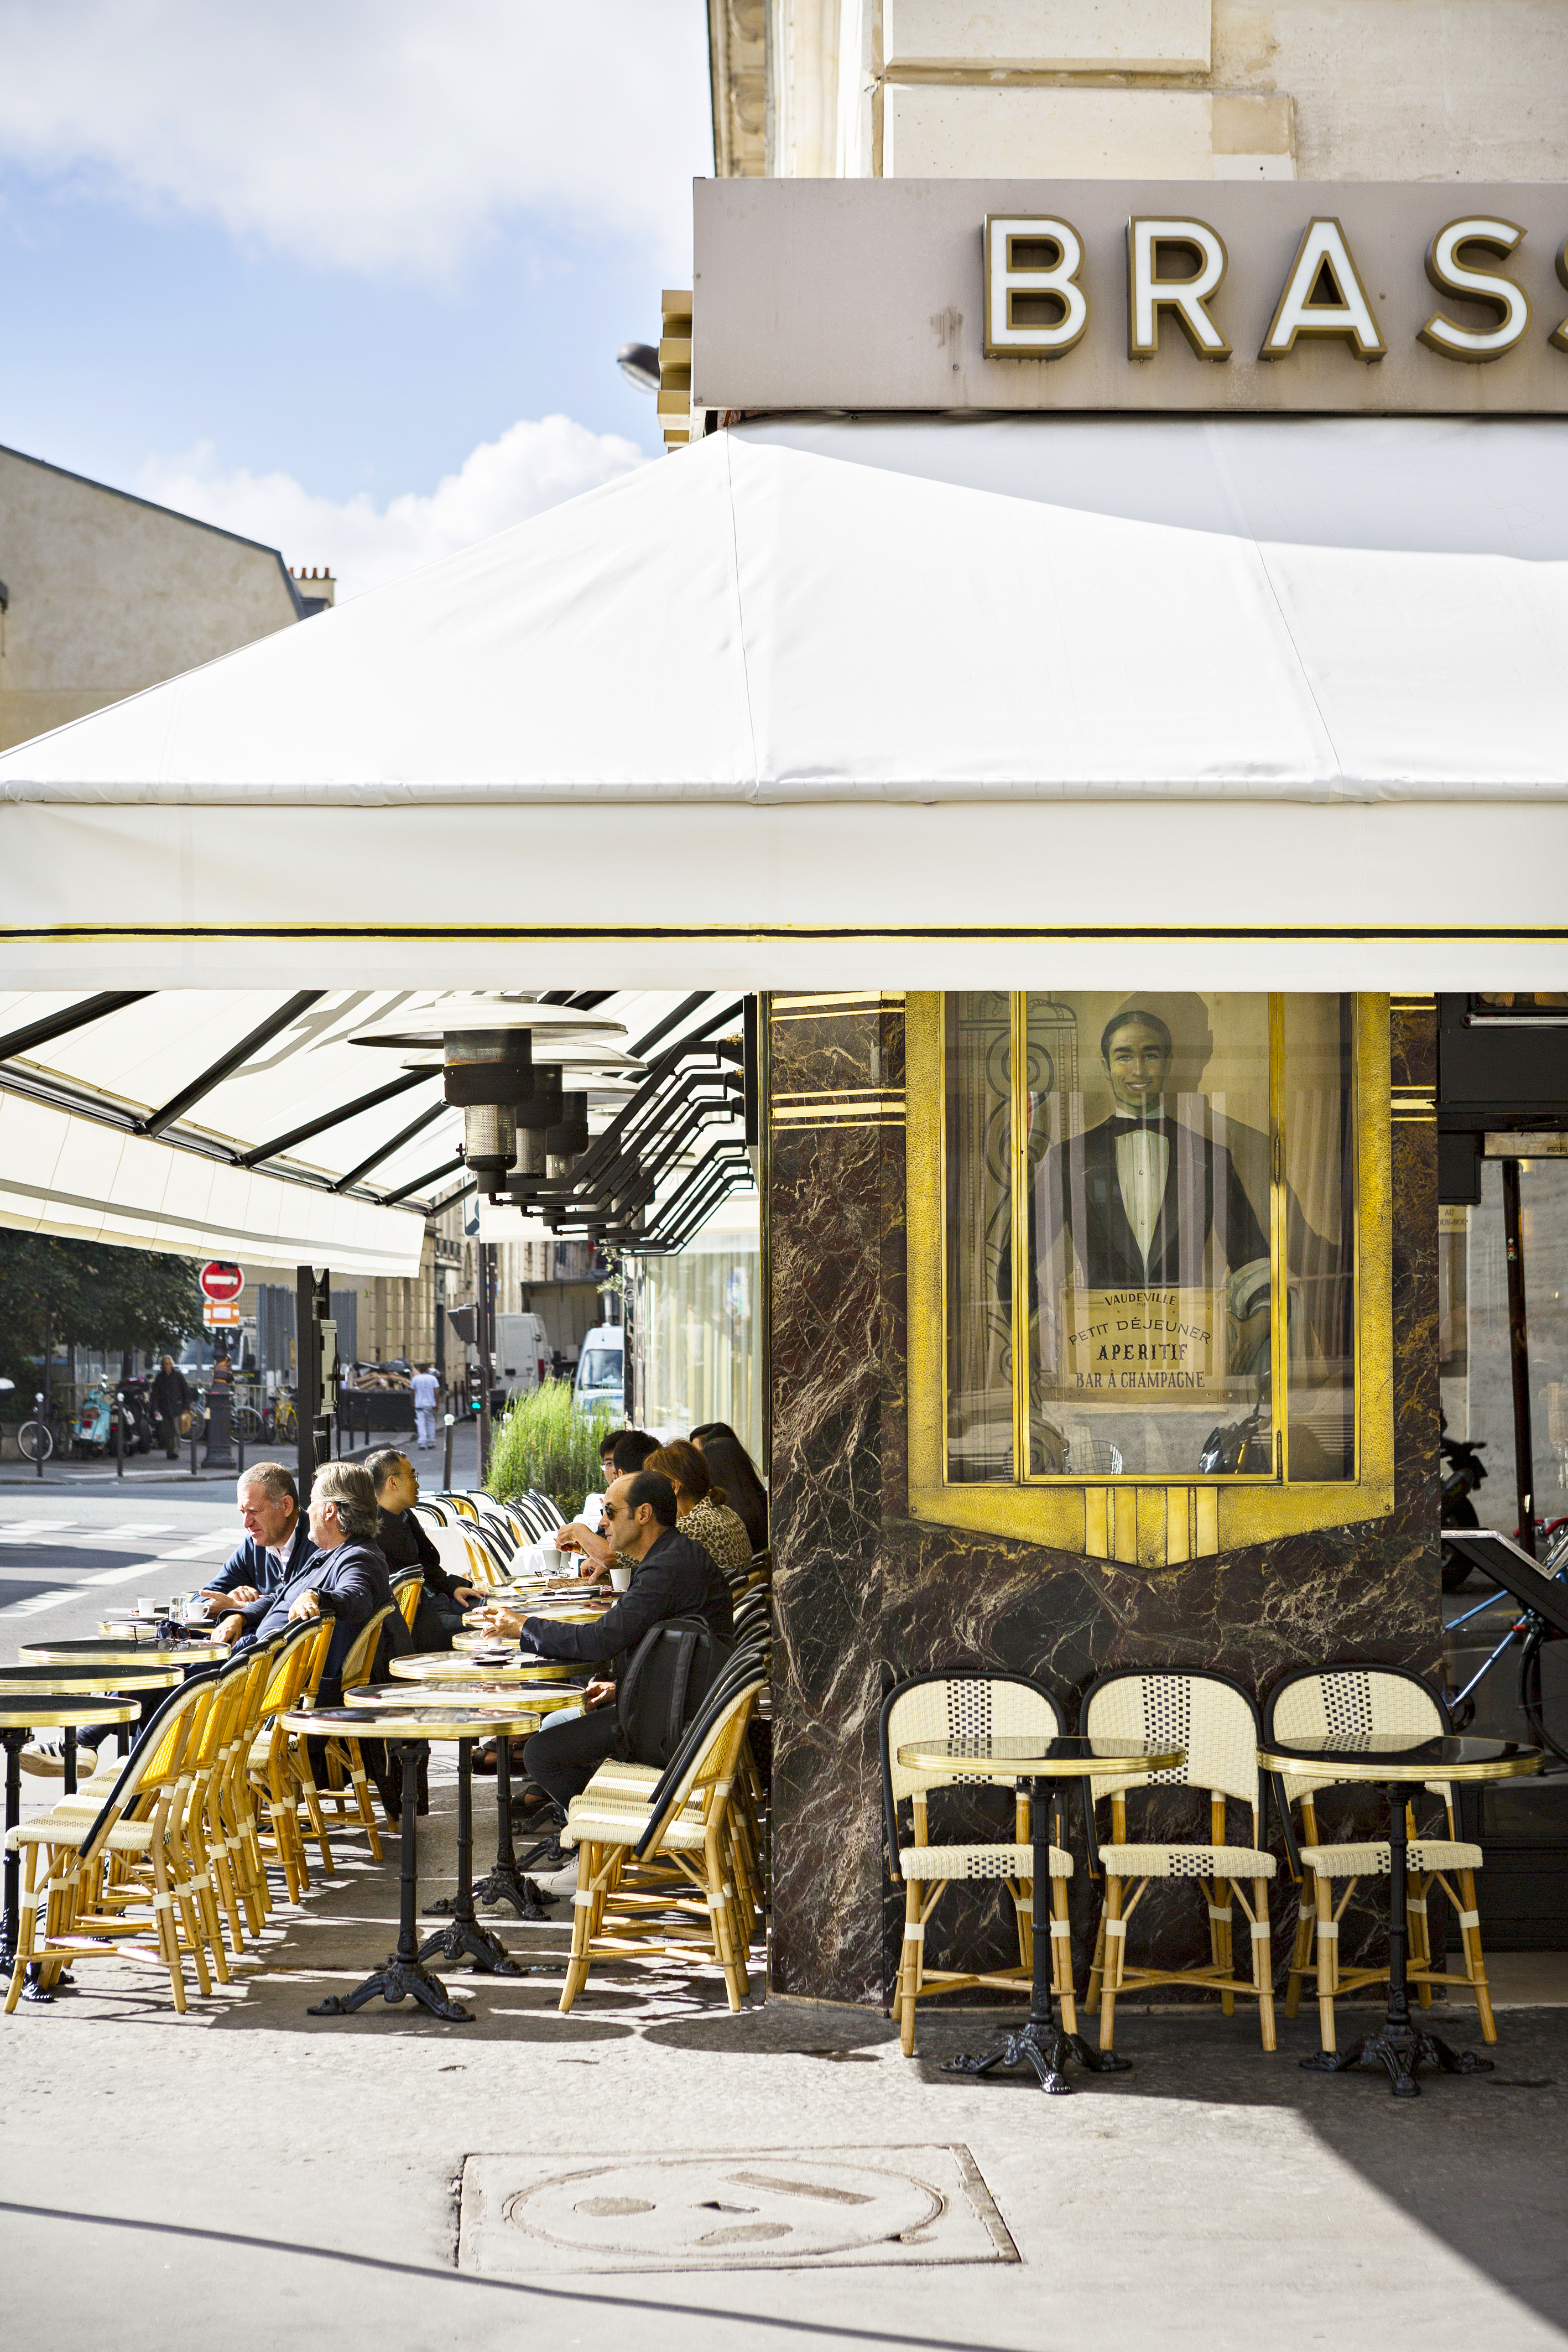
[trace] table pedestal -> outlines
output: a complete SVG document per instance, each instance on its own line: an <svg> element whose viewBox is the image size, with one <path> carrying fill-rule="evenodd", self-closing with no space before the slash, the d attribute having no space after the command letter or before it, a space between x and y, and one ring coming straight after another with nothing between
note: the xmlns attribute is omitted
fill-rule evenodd
<svg viewBox="0 0 1568 2352"><path fill-rule="evenodd" d="M458 1742L457 1871L458 1895L424 1906L429 1914L450 1913L452 1924L428 1937L418 1951L421 1963L436 1956L454 1962L467 1957L477 1972L517 1976L524 1971L509 1956L500 1939L476 1917L472 1885L472 1820L471 1740Z"/></svg>
<svg viewBox="0 0 1568 2352"><path fill-rule="evenodd" d="M511 1817L510 1737L497 1740L497 1779L498 1823L497 1860L490 1873L472 1888L472 1901L489 1904L510 1903L517 1919L541 1922L549 1917L541 1890L534 1880L519 1872L516 1860Z"/></svg>
<svg viewBox="0 0 1568 2352"><path fill-rule="evenodd" d="M1396 1782L1388 1786L1390 1860L1390 1968L1388 2000L1384 2026L1376 2033L1361 2039L1344 2052L1322 2052L1300 2063L1304 2070L1335 2074L1386 2071L1394 2096L1413 2099L1420 2095L1416 2071L1424 2063L1449 2074L1470 2074L1491 2071L1495 2063L1470 2052L1456 2052L1446 2041L1413 2024L1409 2007L1406 1971L1407 1918L1407 1842L1405 1788Z"/></svg>
<svg viewBox="0 0 1568 2352"><path fill-rule="evenodd" d="M417 1926L417 1806L407 1803L402 1811L400 1834L402 1855L400 1929L397 1951L348 1996L332 1996L308 2010L309 2015L329 2017L352 2014L379 1995L394 2005L410 1997L446 2021L474 2021L474 2013L451 1998L440 1979L424 1968L420 1958ZM407 1790L416 1789L420 1740L399 1741Z"/></svg>
<svg viewBox="0 0 1568 2352"><path fill-rule="evenodd" d="M1030 1780L1030 1802L1034 1916L1031 1999L1029 2019L1019 2030L1002 2032L1000 2046L986 2053L959 2055L943 2067L942 2072L974 2076L1022 2067L1032 2070L1042 2090L1051 2095L1068 2095L1071 2087L1064 2071L1069 2058L1090 2073L1103 2074L1129 2071L1132 2063L1112 2052L1094 2051L1081 2035L1063 2032L1056 2017L1051 1989L1051 1939L1050 1934L1050 1845L1055 1792L1048 1781L1037 1777ZM1042 1901L1047 1911L1044 1921L1039 1916Z"/></svg>

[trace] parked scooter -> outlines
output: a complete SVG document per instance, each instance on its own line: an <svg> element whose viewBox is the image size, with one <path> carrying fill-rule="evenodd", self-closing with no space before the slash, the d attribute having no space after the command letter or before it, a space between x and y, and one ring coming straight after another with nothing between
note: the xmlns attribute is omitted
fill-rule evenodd
<svg viewBox="0 0 1568 2352"><path fill-rule="evenodd" d="M113 1442L113 1411L111 1395L102 1385L95 1384L86 1391L79 1403L71 1433L71 1451L74 1458L82 1459L100 1455L109 1450Z"/></svg>

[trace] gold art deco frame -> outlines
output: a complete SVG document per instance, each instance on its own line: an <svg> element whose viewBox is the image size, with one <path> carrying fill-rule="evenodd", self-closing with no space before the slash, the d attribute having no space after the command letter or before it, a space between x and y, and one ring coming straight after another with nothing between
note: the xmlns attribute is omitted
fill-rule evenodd
<svg viewBox="0 0 1568 2352"><path fill-rule="evenodd" d="M1360 993L1354 1000L1356 1200L1354 1226L1356 1263L1355 1476L1352 1481L1286 1483L1279 1450L1273 1475L1183 1480L1127 1476L1095 1483L1052 1478L992 1485L948 1481L946 1440L946 1279L943 997L934 992L911 992L906 1000L909 1509L914 1518L990 1534L1063 1552L1154 1570L1301 1533L1352 1525L1390 1515L1395 1503L1389 999ZM1281 1036L1284 998L1269 999L1275 1139L1282 1127ZM1270 1204L1276 1261L1284 1216L1283 1153L1276 1148ZM1276 1393L1281 1393L1283 1318L1276 1311ZM1015 1349L1015 1395L1027 1376L1027 1349ZM1022 1025L1024 997L1014 992L1014 1032Z"/></svg>

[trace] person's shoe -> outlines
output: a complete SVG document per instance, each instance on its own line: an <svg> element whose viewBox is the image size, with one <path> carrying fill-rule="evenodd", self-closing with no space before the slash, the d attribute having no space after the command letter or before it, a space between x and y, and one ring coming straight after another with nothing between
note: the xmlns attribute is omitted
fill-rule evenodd
<svg viewBox="0 0 1568 2352"><path fill-rule="evenodd" d="M41 1777L62 1778L64 1769L63 1753L58 1748L38 1741L29 1741L20 1750L19 1760L22 1770Z"/></svg>

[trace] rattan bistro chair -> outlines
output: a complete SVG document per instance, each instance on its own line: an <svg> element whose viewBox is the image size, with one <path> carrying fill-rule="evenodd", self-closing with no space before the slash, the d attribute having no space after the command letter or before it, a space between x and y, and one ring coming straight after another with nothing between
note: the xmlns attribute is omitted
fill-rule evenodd
<svg viewBox="0 0 1568 2352"><path fill-rule="evenodd" d="M1388 1876L1391 1853L1386 1839L1329 1843L1320 1835L1315 1793L1335 1785L1333 1770L1274 1776L1291 1858L1303 1873L1301 1902L1287 1989L1286 2014L1295 2016L1304 1977L1315 1978L1322 2049L1336 2049L1334 1997L1388 1979L1388 1967L1342 1969L1339 1958L1340 1924L1362 1878ZM1497 2040L1481 1945L1474 1874L1484 1864L1480 1846L1458 1840L1451 1784L1436 1779L1424 1788L1443 1805L1444 1822L1435 1836L1418 1832L1413 1804L1407 1804L1407 1978L1422 2006L1430 2006L1434 1983L1469 1990L1475 2000L1485 2042ZM1281 1681L1266 1702L1264 1744L1328 1734L1397 1733L1417 1741L1448 1735L1450 1727L1445 1702L1425 1681L1409 1670L1390 1666L1346 1665L1294 1672ZM1461 1976L1433 1969L1428 1909L1432 1888L1439 1888L1458 1914L1466 1967ZM1299 1805L1304 1836L1298 1842L1289 1817L1291 1804Z"/></svg>
<svg viewBox="0 0 1568 2352"><path fill-rule="evenodd" d="M988 1777L953 1770L923 1772L898 1762L898 1748L917 1739L998 1735L1060 1737L1064 1727L1059 1705L1041 1685L1020 1675L927 1674L902 1683L884 1699L879 1724L890 1867L905 1885L905 1917L894 2001L904 2055L914 2055L916 2006L920 1999L980 1986L1029 1992L1031 1979L1036 1916L1030 1796L1016 1790L1011 1843L933 1843L928 1822L931 1792L955 1786L991 1785ZM1019 1963L1004 1969L973 1971L930 1969L924 1960L926 1927L947 1885L955 1881L994 1881L1005 1885L1015 1907ZM1053 1986L1068 2032L1077 2032L1065 1883L1072 1874L1072 1858L1053 1843L1051 1853L1050 1921ZM906 1801L913 1811L913 1837L905 1841L897 1814Z"/></svg>
<svg viewBox="0 0 1568 2352"><path fill-rule="evenodd" d="M571 1802L560 1842L580 1847L579 1885L574 1895L573 1940L559 2009L569 2012L595 1958L666 1958L688 1950L722 1969L730 2010L738 2010L750 1989L746 1957L756 1913L736 1828L740 1797L737 1760L761 1677L711 1694L653 1792L643 1802L612 1802L594 1797L593 1783Z"/></svg>
<svg viewBox="0 0 1568 2352"><path fill-rule="evenodd" d="M212 1920L204 1916L187 1836L186 1811L194 1776L184 1769L187 1753L211 1712L220 1669L214 1667L192 1676L166 1696L141 1734L96 1814L68 1804L17 1825L6 1836L7 1850L26 1853L26 1882L20 1895L18 1942L5 2004L7 2015L16 2008L29 1965L36 1964L47 1988L64 1967L113 1955L119 1938L155 1938L152 1957L167 1969L176 2011L186 2011L183 1959L192 1958L202 1994L212 1991L207 1959Z"/></svg>
<svg viewBox="0 0 1568 2352"><path fill-rule="evenodd" d="M1100 2002L1100 2046L1113 2047L1116 1996L1122 1991L1189 1984L1218 1991L1228 2015L1239 1992L1257 1999L1263 2050L1276 2049L1269 1898L1276 1862L1260 1844L1259 1717L1251 1697L1231 1678L1214 1672L1114 1669L1096 1679L1085 1695L1080 1716L1084 1736L1166 1741L1187 1750L1184 1765L1154 1773L1090 1779L1086 1808L1092 1842L1094 1804L1110 1798L1113 1840L1098 1849L1105 1895L1086 2005ZM1178 1970L1126 1965L1127 1923L1152 1882L1173 1879L1195 1881L1207 1901L1209 1961ZM1128 1842L1126 1792L1158 1784L1208 1791L1208 1843ZM1238 1904L1250 1928L1251 1979L1238 1975L1233 1951L1233 1912ZM1248 1808L1249 1843L1228 1843L1227 1800Z"/></svg>

